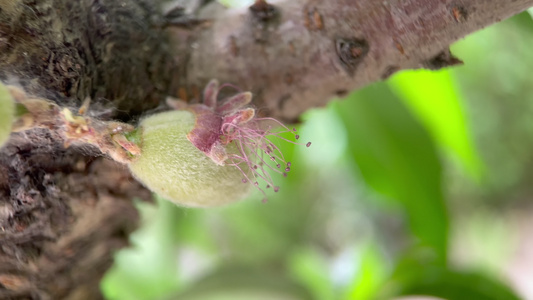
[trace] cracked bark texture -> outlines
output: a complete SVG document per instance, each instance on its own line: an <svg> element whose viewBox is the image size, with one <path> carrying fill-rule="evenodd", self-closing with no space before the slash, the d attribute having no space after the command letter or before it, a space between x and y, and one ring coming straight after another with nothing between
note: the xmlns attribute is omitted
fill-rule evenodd
<svg viewBox="0 0 533 300"><path fill-rule="evenodd" d="M323 105L332 98L386 77L401 69L425 67L435 69L459 63L448 51L448 45L467 34L533 6L533 0L396 0L384 1L362 0L302 0L257 2L252 9L224 10L214 2L204 6L200 0L180 0L171 3L147 0L0 0L0 80L22 86L28 93L54 100L59 105L77 108L87 96L93 99L89 113L105 120L114 119L135 123L140 116L159 106L166 95L178 96L184 99L198 98L202 86L214 77L255 93L254 103L264 114L293 122L307 108ZM92 148L78 147L65 148L58 133L40 129L13 134L8 144L0 150L0 299L101 299L98 282L112 262L112 252L126 245L128 234L137 227L138 216L131 200L135 197L150 199L150 193L132 179L126 168L108 160ZM204 22L199 22L185 13L196 12ZM176 3L186 6L183 10L171 9Z"/></svg>

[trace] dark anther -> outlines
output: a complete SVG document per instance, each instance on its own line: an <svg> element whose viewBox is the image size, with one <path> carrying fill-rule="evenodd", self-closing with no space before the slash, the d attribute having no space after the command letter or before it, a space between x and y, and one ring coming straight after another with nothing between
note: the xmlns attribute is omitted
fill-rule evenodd
<svg viewBox="0 0 533 300"><path fill-rule="evenodd" d="M369 51L369 46L366 40L360 39L337 39L335 45L337 54L340 60L343 64L348 72L352 75L355 69Z"/></svg>
<svg viewBox="0 0 533 300"><path fill-rule="evenodd" d="M256 0L254 4L251 6L249 8L253 15L258 19L262 21L267 21L275 17L278 13L276 7L266 2L266 0Z"/></svg>

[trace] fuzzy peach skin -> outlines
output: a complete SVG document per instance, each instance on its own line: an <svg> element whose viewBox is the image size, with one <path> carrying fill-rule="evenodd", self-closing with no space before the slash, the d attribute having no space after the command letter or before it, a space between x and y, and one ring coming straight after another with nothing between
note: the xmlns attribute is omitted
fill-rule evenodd
<svg viewBox="0 0 533 300"><path fill-rule="evenodd" d="M7 87L0 82L0 148L8 140L11 132L11 129L14 118L15 108L13 99Z"/></svg>
<svg viewBox="0 0 533 300"><path fill-rule="evenodd" d="M143 119L139 127L141 139L141 156L129 164L129 168L135 177L151 190L164 198L182 206L191 207L213 207L241 200L249 194L251 184L242 183L244 175L236 166L219 166L203 152L196 148L187 138L187 134L193 129L196 120L193 113L184 110L180 111L176 110L157 114ZM230 152L238 149L232 149L235 143L230 143L227 147Z"/></svg>

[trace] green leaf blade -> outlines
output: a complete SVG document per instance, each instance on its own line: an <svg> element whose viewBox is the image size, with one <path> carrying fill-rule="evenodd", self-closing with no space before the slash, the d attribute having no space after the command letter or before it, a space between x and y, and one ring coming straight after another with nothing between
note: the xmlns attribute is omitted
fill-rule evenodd
<svg viewBox="0 0 533 300"><path fill-rule="evenodd" d="M448 70L431 71L427 70L414 70L398 73L388 81L389 86L428 130L441 147L453 157L457 158L463 167L474 179L479 180L483 175L483 166L471 139L462 105L463 101L460 93L455 87L452 76Z"/></svg>
<svg viewBox="0 0 533 300"><path fill-rule="evenodd" d="M351 95L348 101L331 105L348 130L350 156L357 165L361 174L367 185L382 194L401 203L409 221L411 229L420 242L434 250L441 262L445 263L447 247L448 218L441 187L441 164L432 141L424 130L394 96L385 84L377 84Z"/></svg>

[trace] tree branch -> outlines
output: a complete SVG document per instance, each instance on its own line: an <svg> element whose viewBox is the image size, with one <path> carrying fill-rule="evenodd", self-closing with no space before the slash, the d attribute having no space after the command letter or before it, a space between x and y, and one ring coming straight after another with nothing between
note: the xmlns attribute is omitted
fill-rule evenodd
<svg viewBox="0 0 533 300"><path fill-rule="evenodd" d="M202 84L210 78L217 78L222 82L231 82L256 94L255 104L268 108L267 114L289 120L294 120L308 108L324 105L329 99L388 77L397 70L426 67L434 69L457 63L448 53L448 45L466 35L524 10L533 4L533 0L393 0L389 1L313 0L272 1L269 16L261 16L248 9L219 11L213 18L213 24L198 35L187 68L187 83ZM183 42L175 32L171 32L174 41Z"/></svg>

